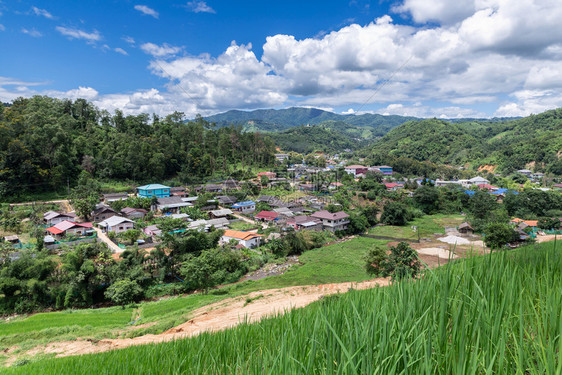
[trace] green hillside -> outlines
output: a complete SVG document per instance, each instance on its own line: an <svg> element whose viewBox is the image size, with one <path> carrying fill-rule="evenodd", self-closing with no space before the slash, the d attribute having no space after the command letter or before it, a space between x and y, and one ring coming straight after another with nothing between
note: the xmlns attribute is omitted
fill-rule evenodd
<svg viewBox="0 0 562 375"><path fill-rule="evenodd" d="M554 242L512 251L500 252L450 263L426 274L423 278L414 282L403 281L387 287L348 293L326 298L307 307L253 324L243 324L228 330L162 344L140 346L98 354L43 360L5 369L6 374L181 374L483 374L560 374L562 367L562 311L559 307L562 303L562 254Z"/></svg>
<svg viewBox="0 0 562 375"><path fill-rule="evenodd" d="M269 133L270 137L274 140L276 146L285 151L293 151L306 154L316 151L333 152L340 152L346 149L351 149L353 150L358 148L358 144L353 138L348 135L327 127L319 126L299 126L277 133Z"/></svg>
<svg viewBox="0 0 562 375"><path fill-rule="evenodd" d="M560 175L562 171L562 162L559 158L562 147L562 108L515 120L492 122L477 121L454 123L433 119L407 122L393 129L369 147L368 154L377 158L407 157L415 160L458 165L470 164L474 167L484 164L497 165L500 172L510 172L524 168L530 163L535 164L534 171L542 171Z"/></svg>

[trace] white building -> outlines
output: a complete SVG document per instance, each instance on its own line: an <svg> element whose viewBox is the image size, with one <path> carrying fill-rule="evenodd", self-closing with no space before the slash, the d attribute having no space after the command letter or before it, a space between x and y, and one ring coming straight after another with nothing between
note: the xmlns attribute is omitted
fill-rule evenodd
<svg viewBox="0 0 562 375"><path fill-rule="evenodd" d="M98 226L106 232L111 232L120 233L134 228L134 222L131 220L123 217L117 216L113 216L99 223L98 222Z"/></svg>

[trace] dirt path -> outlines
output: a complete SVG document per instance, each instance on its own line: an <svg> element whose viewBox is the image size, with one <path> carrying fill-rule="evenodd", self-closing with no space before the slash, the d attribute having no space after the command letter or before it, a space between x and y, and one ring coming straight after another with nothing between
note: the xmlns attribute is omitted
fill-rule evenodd
<svg viewBox="0 0 562 375"><path fill-rule="evenodd" d="M232 215L233 216L244 221L248 223L253 224L257 226L261 226L263 229L267 229L267 224L265 223L258 222L249 218L246 217L235 212L233 212ZM224 209L224 207L218 205L219 209Z"/></svg>
<svg viewBox="0 0 562 375"><path fill-rule="evenodd" d="M114 254L115 253L121 253L125 250L123 249L122 249L112 241L109 238L106 233L103 232L100 228L94 227L93 229L96 231L98 239L108 245L108 246Z"/></svg>
<svg viewBox="0 0 562 375"><path fill-rule="evenodd" d="M58 357L95 353L124 348L135 345L164 342L194 336L203 332L223 330L244 322L256 322L263 318L295 308L301 308L328 295L347 292L351 289L367 289L379 286L386 286L390 283L388 279L381 278L358 283L347 282L343 283L292 287L259 291L242 296L228 299L206 306L192 312L190 320L161 334L155 335L151 334L127 339L106 339L98 341L87 339L79 339L75 341L56 342L34 348L26 352L23 356L32 356L40 354L54 354ZM6 365L12 364L17 358L13 356L6 361Z"/></svg>

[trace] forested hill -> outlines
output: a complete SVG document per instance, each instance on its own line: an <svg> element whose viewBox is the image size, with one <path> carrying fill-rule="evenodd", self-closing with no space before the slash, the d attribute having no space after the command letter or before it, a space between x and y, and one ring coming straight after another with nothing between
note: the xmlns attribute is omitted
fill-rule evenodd
<svg viewBox="0 0 562 375"><path fill-rule="evenodd" d="M532 166L535 171L542 171L562 175L562 108L515 120L492 122L478 121L455 123L434 119L407 122L395 128L368 148L365 154L377 160L387 160L400 157L405 157L420 161L428 160L433 162L457 165L469 164L475 167L482 165L497 165L497 171L506 173Z"/></svg>
<svg viewBox="0 0 562 375"><path fill-rule="evenodd" d="M120 180L130 179L139 183L160 182L165 179L176 178L183 182L196 182L208 177L219 178L219 174L230 173L235 169L250 166L268 166L274 163L275 146L270 138L261 134L245 133L233 127L213 129L202 118L186 123L182 114L177 113L161 118L144 114L133 116L124 116L119 110L113 115L99 109L84 99L73 101L37 96L27 99L16 99L10 107L0 106L0 199L30 192L59 191L74 183L82 171L87 171L97 178Z"/></svg>
<svg viewBox="0 0 562 375"><path fill-rule="evenodd" d="M375 128L381 126L391 128L408 121L418 119L414 117L392 116L385 116L377 114L347 115L342 115L314 108L310 108L292 107L292 108L276 110L270 109L247 111L233 110L204 118L211 123L215 123L219 126L242 125L244 129L249 128L253 130L268 131L283 131L295 126L319 124L328 121L337 121L344 122L350 125L361 127L371 127Z"/></svg>

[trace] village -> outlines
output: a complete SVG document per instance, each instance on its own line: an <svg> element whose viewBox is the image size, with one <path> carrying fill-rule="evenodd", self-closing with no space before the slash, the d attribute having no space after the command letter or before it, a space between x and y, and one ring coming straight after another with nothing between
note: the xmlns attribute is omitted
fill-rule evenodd
<svg viewBox="0 0 562 375"><path fill-rule="evenodd" d="M150 250L161 243L163 234L173 235L191 230L204 231L223 230L219 245L231 244L235 248L255 249L290 231L323 231L332 236L359 233L356 229L350 232L351 212L367 203L375 205L377 214L370 222L378 222L384 201L402 196L411 197L415 194L413 187L427 185L456 189L471 197L478 191L486 191L496 202L501 203L507 194L519 194L518 190L493 186L488 179L479 176L469 179L450 180L408 179L395 174L390 166L366 166L330 160L323 167L301 164L283 166L289 158L289 154L275 154L278 164L276 171L258 172L252 180L240 181L230 178L223 181L191 186L170 186L154 183L136 187L134 191L102 194L89 215L80 217L68 201L48 204L33 203L41 212L40 226L44 229L44 236L34 236L41 239L44 247L50 250L87 242L103 242L109 247L117 260L124 250L132 246ZM559 226L555 223L547 230L538 227L538 220L513 217L510 222L522 242L555 234ZM20 223L12 223L13 230L4 224L2 241L13 246L12 258L18 257L19 251L33 246L33 236L19 233L30 218L22 218ZM530 183L536 182L545 176L521 169L520 174L529 178ZM363 183L372 180L385 191L373 200L373 183ZM457 229L462 232L473 231L471 224L465 221ZM562 184L554 184L553 190L562 190ZM548 191L552 189L537 187L537 191Z"/></svg>

